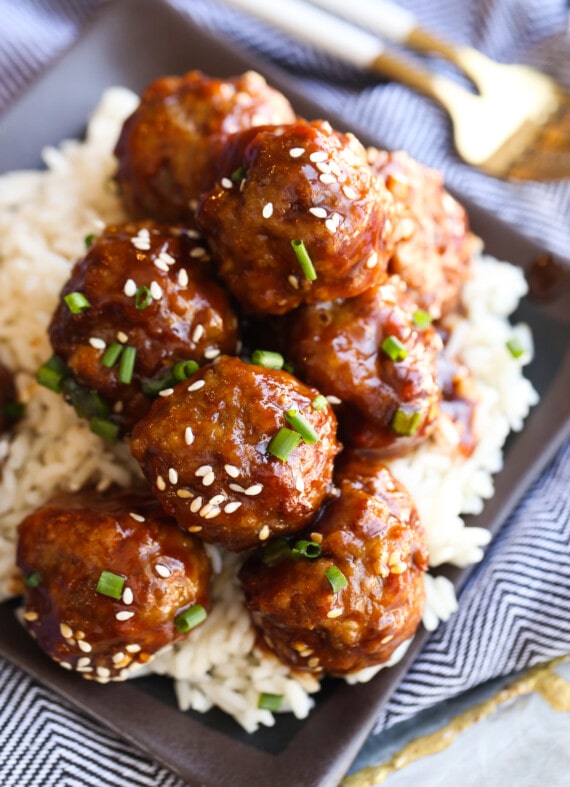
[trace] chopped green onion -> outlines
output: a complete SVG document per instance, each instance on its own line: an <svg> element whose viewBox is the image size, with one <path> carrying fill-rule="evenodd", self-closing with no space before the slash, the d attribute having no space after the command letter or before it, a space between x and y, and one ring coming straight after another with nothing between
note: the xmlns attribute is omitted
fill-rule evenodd
<svg viewBox="0 0 570 787"><path fill-rule="evenodd" d="M278 711L282 705L283 699L283 695L278 694L266 693L261 693L259 696L258 705L258 709L261 709L271 711Z"/></svg>
<svg viewBox="0 0 570 787"><path fill-rule="evenodd" d="M64 380L62 386L62 391L67 400L71 403L78 415L83 418L92 418L97 417L104 418L108 415L109 409L107 405L97 392L91 389L80 387L74 379L70 377Z"/></svg>
<svg viewBox="0 0 570 787"><path fill-rule="evenodd" d="M289 362L286 361L283 366L283 369L291 374L295 374L293 365Z"/></svg>
<svg viewBox="0 0 570 787"><path fill-rule="evenodd" d="M311 404L314 410L320 411L324 409L328 405L328 401L324 395L318 394L313 400Z"/></svg>
<svg viewBox="0 0 570 787"><path fill-rule="evenodd" d="M109 571L103 570L99 578L96 588L96 592L114 599L120 600L125 582L126 581L124 577Z"/></svg>
<svg viewBox="0 0 570 787"><path fill-rule="evenodd" d="M63 298L69 309L72 314L79 314L90 307L90 303L83 293L79 292L73 292L68 294Z"/></svg>
<svg viewBox="0 0 570 787"><path fill-rule="evenodd" d="M153 299L149 288L145 285L141 285L137 290L135 296L135 305L136 309L141 310L145 310L151 304Z"/></svg>
<svg viewBox="0 0 570 787"><path fill-rule="evenodd" d="M175 380L179 382L189 378L200 368L198 363L194 360L180 361L173 367L172 374Z"/></svg>
<svg viewBox="0 0 570 787"><path fill-rule="evenodd" d="M108 419L100 417L94 417L90 419L89 424L91 431L99 436L107 442L111 444L115 443L118 439L119 429L118 425Z"/></svg>
<svg viewBox="0 0 570 787"><path fill-rule="evenodd" d="M285 427L281 427L271 440L268 446L268 452L285 463L291 453L297 446L302 439L300 434Z"/></svg>
<svg viewBox="0 0 570 787"><path fill-rule="evenodd" d="M230 177L233 182L239 182L245 179L247 174L247 170L244 166L240 166L232 173Z"/></svg>
<svg viewBox="0 0 570 787"><path fill-rule="evenodd" d="M513 358L518 358L524 355L525 349L520 341L518 337L514 336L506 342L506 346Z"/></svg>
<svg viewBox="0 0 570 787"><path fill-rule="evenodd" d="M289 556L291 552L291 548L285 538L277 538L269 543L266 547L263 548L261 559L265 565L271 565L281 559Z"/></svg>
<svg viewBox="0 0 570 787"><path fill-rule="evenodd" d="M14 401L5 403L2 407L2 413L7 419L16 420L22 417L25 412L26 407L23 402L18 402Z"/></svg>
<svg viewBox="0 0 570 787"><path fill-rule="evenodd" d="M255 350L252 354L252 363L266 368L279 370L283 368L284 364L284 357L279 353L271 351L259 350Z"/></svg>
<svg viewBox="0 0 570 787"><path fill-rule="evenodd" d="M298 261L304 275L307 280L312 281L316 280L317 274L313 264L303 241L299 239L291 240L291 245L295 252Z"/></svg>
<svg viewBox="0 0 570 787"><path fill-rule="evenodd" d="M305 557L311 559L315 559L321 555L321 546L315 542L302 539L296 542L292 548L291 551L293 557Z"/></svg>
<svg viewBox="0 0 570 787"><path fill-rule="evenodd" d="M61 393L63 381L68 375L68 370L63 360L55 355L39 368L36 377L37 382L41 385L57 393Z"/></svg>
<svg viewBox="0 0 570 787"><path fill-rule="evenodd" d="M132 379L135 361L137 352L135 347L129 346L124 346L124 347L119 366L118 379L119 383L130 384Z"/></svg>
<svg viewBox="0 0 570 787"><path fill-rule="evenodd" d="M32 588L37 588L41 582L41 575L36 571L25 576L24 581L27 587Z"/></svg>
<svg viewBox="0 0 570 787"><path fill-rule="evenodd" d="M404 436L411 436L415 434L421 422L421 414L416 411L407 411L401 408L399 408L394 415L390 424L391 428L396 434Z"/></svg>
<svg viewBox="0 0 570 787"><path fill-rule="evenodd" d="M398 338L394 336L388 336L381 342L381 348L394 362L402 361L407 355L407 350Z"/></svg>
<svg viewBox="0 0 570 787"><path fill-rule="evenodd" d="M86 235L84 239L84 243L86 248L90 248L95 238L95 234L93 233L89 233L91 234Z"/></svg>
<svg viewBox="0 0 570 787"><path fill-rule="evenodd" d="M418 328L423 329L432 323L433 318L426 310L418 309L413 313L412 318L414 323Z"/></svg>
<svg viewBox="0 0 570 787"><path fill-rule="evenodd" d="M320 437L318 434L308 421L296 409L291 409L286 412L285 417L286 419L293 428L302 438L306 444L314 444L320 441Z"/></svg>
<svg viewBox="0 0 570 787"><path fill-rule="evenodd" d="M168 374L161 378L146 380L142 383L142 390L145 395L149 397L155 397L162 391L172 386L177 381L174 377L172 372L169 372Z"/></svg>
<svg viewBox="0 0 570 787"><path fill-rule="evenodd" d="M328 568L325 572L325 575L332 589L335 594L348 585L348 581L342 571L333 565Z"/></svg>
<svg viewBox="0 0 570 787"><path fill-rule="evenodd" d="M196 604L176 616L174 621L176 629L179 633L186 633L188 632L203 622L207 617L207 613L203 606L199 604Z"/></svg>
<svg viewBox="0 0 570 787"><path fill-rule="evenodd" d="M113 342L106 350L101 359L101 364L107 368L112 368L115 364L119 358L123 351L124 347L123 345L117 342Z"/></svg>

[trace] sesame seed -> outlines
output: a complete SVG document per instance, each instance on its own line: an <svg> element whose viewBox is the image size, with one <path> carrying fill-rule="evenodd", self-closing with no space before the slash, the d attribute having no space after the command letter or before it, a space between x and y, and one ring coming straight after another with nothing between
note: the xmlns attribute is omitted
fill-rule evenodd
<svg viewBox="0 0 570 787"><path fill-rule="evenodd" d="M311 656L314 652L313 648L308 648L301 651L299 651L299 655L304 658Z"/></svg>
<svg viewBox="0 0 570 787"><path fill-rule="evenodd" d="M189 490L185 489L178 489L176 493L179 498L184 499L189 499L193 497L193 493Z"/></svg>
<svg viewBox="0 0 570 787"><path fill-rule="evenodd" d="M190 255L188 255L192 258L200 258L206 256L206 249L202 247L197 246L190 251Z"/></svg>
<svg viewBox="0 0 570 787"><path fill-rule="evenodd" d="M229 503L223 508L224 512L229 514L235 512L242 504L241 502L237 501L233 501Z"/></svg>
<svg viewBox="0 0 570 787"><path fill-rule="evenodd" d="M317 218L326 218L328 214L327 213L326 209L325 209L321 207L313 207L309 208L309 213L310 213Z"/></svg>
<svg viewBox="0 0 570 787"><path fill-rule="evenodd" d="M164 491L166 488L166 484L163 477L159 474L156 479L156 486L160 491Z"/></svg>
<svg viewBox="0 0 570 787"><path fill-rule="evenodd" d="M209 473L203 477L203 481L202 481L204 486L209 486L213 484L215 480L215 476L214 472Z"/></svg>
<svg viewBox="0 0 570 787"><path fill-rule="evenodd" d="M321 544L323 540L323 537L321 533L317 532L312 532L310 535L310 540L318 544Z"/></svg>
<svg viewBox="0 0 570 787"><path fill-rule="evenodd" d="M223 177L220 182L223 188L227 189L231 189L233 187L233 183L230 178Z"/></svg>
<svg viewBox="0 0 570 787"><path fill-rule="evenodd" d="M129 278L125 283L123 290L125 295L128 297L131 297L135 295L137 291L137 285L133 279Z"/></svg>
<svg viewBox="0 0 570 787"><path fill-rule="evenodd" d="M255 484L245 489L245 494L249 496L255 496L261 493L263 486L262 484Z"/></svg>
<svg viewBox="0 0 570 787"><path fill-rule="evenodd" d="M331 174L327 173L323 173L319 176L319 180L324 184L331 184L336 182L336 178Z"/></svg>
<svg viewBox="0 0 570 787"><path fill-rule="evenodd" d="M201 324L197 324L194 329L192 335L192 340L195 344L196 343L201 339L204 334L205 330L204 326Z"/></svg>
<svg viewBox="0 0 570 787"><path fill-rule="evenodd" d="M304 487L304 482L301 476L297 476L295 483L295 489L299 492L304 492L305 486Z"/></svg>
<svg viewBox="0 0 570 787"><path fill-rule="evenodd" d="M204 353L204 357L209 360L211 360L219 356L221 351L220 352L220 348L212 347L207 349Z"/></svg>
<svg viewBox="0 0 570 787"><path fill-rule="evenodd" d="M342 188L342 190L344 194L349 200L356 200L358 195L354 188L350 186L345 184Z"/></svg>
<svg viewBox="0 0 570 787"><path fill-rule="evenodd" d="M187 528L188 532L191 533L195 533L199 532L203 529L202 526L200 526L194 525L196 526L191 526Z"/></svg>
<svg viewBox="0 0 570 787"><path fill-rule="evenodd" d="M155 571L159 576L163 578L167 578L171 576L171 572L170 569L162 564L157 563L154 567Z"/></svg>
<svg viewBox="0 0 570 787"><path fill-rule="evenodd" d="M174 393L174 388L173 389L172 387L161 390L158 395L161 397L166 398L170 396Z"/></svg>
<svg viewBox="0 0 570 787"><path fill-rule="evenodd" d="M316 151L311 153L309 157L310 161L314 163L322 162L328 160L328 153L325 151Z"/></svg>
<svg viewBox="0 0 570 787"><path fill-rule="evenodd" d="M298 158L302 156L305 152L305 149L301 147L290 148L289 153L290 157L294 158Z"/></svg>
<svg viewBox="0 0 570 787"><path fill-rule="evenodd" d="M126 651L130 653L135 653L140 652L141 648L141 646L135 643L126 646Z"/></svg>
<svg viewBox="0 0 570 787"><path fill-rule="evenodd" d="M336 609L331 609L327 614L327 618L336 618L342 615L343 610L341 609L343 608L334 608Z"/></svg>
<svg viewBox="0 0 570 787"><path fill-rule="evenodd" d="M327 398L327 400L330 404L337 405L341 404L341 399L338 397L333 395L329 395L325 397Z"/></svg>
<svg viewBox="0 0 570 787"><path fill-rule="evenodd" d="M138 522L143 522L145 521L145 517L139 514L130 511L129 515L131 518Z"/></svg>
<svg viewBox="0 0 570 787"><path fill-rule="evenodd" d="M189 206L190 210L194 211L197 209L198 205L198 200L196 199L190 199L188 203L188 208Z"/></svg>
<svg viewBox="0 0 570 787"><path fill-rule="evenodd" d="M93 348L103 350L106 346L106 342L100 338L94 337L89 338L89 343Z"/></svg>
<svg viewBox="0 0 570 787"><path fill-rule="evenodd" d="M178 473L176 469L172 467L168 469L168 476L170 483L174 485L178 483Z"/></svg>
<svg viewBox="0 0 570 787"><path fill-rule="evenodd" d="M221 513L221 509L219 507L215 506L209 506L209 510L203 515L205 519L212 519L216 517Z"/></svg>
<svg viewBox="0 0 570 787"><path fill-rule="evenodd" d="M122 652L118 652L114 654L113 653L112 660L114 664L118 664L124 660L126 655Z"/></svg>
<svg viewBox="0 0 570 787"><path fill-rule="evenodd" d="M115 616L118 621L124 621L128 620L133 617L135 613L132 611L118 611Z"/></svg>
<svg viewBox="0 0 570 787"><path fill-rule="evenodd" d="M77 644L80 650L86 653L92 652L92 648L91 644L84 640L78 640Z"/></svg>
<svg viewBox="0 0 570 787"><path fill-rule="evenodd" d="M78 659L77 664L77 668L82 668L86 667L90 664L91 660L89 657L82 657Z"/></svg>
<svg viewBox="0 0 570 787"><path fill-rule="evenodd" d="M159 257L153 261L154 266L158 269L164 272L168 272L169 268L169 265L163 260Z"/></svg>
<svg viewBox="0 0 570 787"><path fill-rule="evenodd" d="M189 282L189 278L188 273L185 268L181 268L178 273L178 285L184 288L188 286Z"/></svg>
<svg viewBox="0 0 570 787"><path fill-rule="evenodd" d="M72 669L72 665L68 662L64 661L60 661L62 662L59 662L61 667L62 667L65 669L70 670Z"/></svg>
<svg viewBox="0 0 570 787"><path fill-rule="evenodd" d="M150 244L147 239L136 236L133 238L131 238L131 244L138 250L142 251L146 251L150 250Z"/></svg>
<svg viewBox="0 0 570 787"><path fill-rule="evenodd" d="M190 392L194 392L201 389L205 384L205 380L198 380L190 385L187 389Z"/></svg>
<svg viewBox="0 0 570 787"><path fill-rule="evenodd" d="M110 676L110 671L108 668L101 666L96 667L96 672L99 677L105 678Z"/></svg>
<svg viewBox="0 0 570 787"><path fill-rule="evenodd" d="M154 300L158 300L162 298L163 292L162 288L160 286L154 279L151 283L149 288L151 296Z"/></svg>
<svg viewBox="0 0 570 787"><path fill-rule="evenodd" d="M207 475L212 471L212 467L209 465L202 465L195 471L195 475L198 477L206 476Z"/></svg>
<svg viewBox="0 0 570 787"><path fill-rule="evenodd" d="M225 463L224 468L227 474L233 478L237 478L240 474L240 469L235 466L230 464L226 464Z"/></svg>
<svg viewBox="0 0 570 787"><path fill-rule="evenodd" d="M200 495L199 497L195 498L191 504L190 507L191 512L195 513L202 507L203 499Z"/></svg>
<svg viewBox="0 0 570 787"><path fill-rule="evenodd" d="M26 621L32 622L38 619L39 615L36 611L32 610L29 610L24 613L24 617Z"/></svg>
<svg viewBox="0 0 570 787"><path fill-rule="evenodd" d="M116 335L117 340L121 343L124 344L128 342L128 336L125 332L121 331L118 331Z"/></svg>
<svg viewBox="0 0 570 787"><path fill-rule="evenodd" d="M372 251L368 258L366 262L366 267L369 268L373 268L377 265L378 261L378 255L376 251Z"/></svg>
<svg viewBox="0 0 570 787"><path fill-rule="evenodd" d="M80 630L75 631L75 635L76 639L85 639L85 635L86 636L84 632Z"/></svg>
<svg viewBox="0 0 570 787"><path fill-rule="evenodd" d="M271 202L267 202L263 208L262 213L263 218L268 219L272 216L273 212L273 205Z"/></svg>
<svg viewBox="0 0 570 787"><path fill-rule="evenodd" d="M238 484L233 483L229 483L229 488L233 491L244 493L246 492L245 488Z"/></svg>
<svg viewBox="0 0 570 787"><path fill-rule="evenodd" d="M332 234L335 234L338 227L337 222L336 222L331 218L330 218L326 220L325 225L326 229Z"/></svg>
<svg viewBox="0 0 570 787"><path fill-rule="evenodd" d="M200 509L199 514L199 516L204 517L211 511L213 507L208 503L207 503Z"/></svg>
<svg viewBox="0 0 570 787"><path fill-rule="evenodd" d="M217 494L210 499L209 504L213 506L217 506L224 502L226 498L224 494Z"/></svg>
<svg viewBox="0 0 570 787"><path fill-rule="evenodd" d="M386 644L391 641L394 637L394 635L387 635L387 636L383 638L380 642L380 644Z"/></svg>
<svg viewBox="0 0 570 787"><path fill-rule="evenodd" d="M167 267L173 265L176 261L174 257L167 252L162 250L158 256L158 257L162 262L166 263Z"/></svg>
<svg viewBox="0 0 570 787"><path fill-rule="evenodd" d="M124 409L124 402L120 401L118 401L114 403L113 408L113 412L119 414L117 413L122 413Z"/></svg>
<svg viewBox="0 0 570 787"><path fill-rule="evenodd" d="M72 629L69 625L65 623L61 623L59 629L60 627L60 632L62 636L66 639L69 639L73 637L73 633Z"/></svg>
<svg viewBox="0 0 570 787"><path fill-rule="evenodd" d="M297 277L293 275L289 275L288 280L289 284L291 285L293 289L299 289L299 281Z"/></svg>
<svg viewBox="0 0 570 787"><path fill-rule="evenodd" d="M123 591L122 598L122 602L127 605L133 604L134 596L132 589L129 587L125 587Z"/></svg>
<svg viewBox="0 0 570 787"><path fill-rule="evenodd" d="M260 531L259 534L259 540L263 541L268 539L270 535L270 529L268 525L264 525Z"/></svg>
<svg viewBox="0 0 570 787"><path fill-rule="evenodd" d="M316 668L319 664L319 658L315 657L309 659L307 663L310 668Z"/></svg>
<svg viewBox="0 0 570 787"><path fill-rule="evenodd" d="M192 428L189 426L185 428L184 438L186 445L190 445L194 442L195 438Z"/></svg>
<svg viewBox="0 0 570 787"><path fill-rule="evenodd" d="M326 174L331 174L331 168L329 164L323 162L319 162L316 166L319 171Z"/></svg>

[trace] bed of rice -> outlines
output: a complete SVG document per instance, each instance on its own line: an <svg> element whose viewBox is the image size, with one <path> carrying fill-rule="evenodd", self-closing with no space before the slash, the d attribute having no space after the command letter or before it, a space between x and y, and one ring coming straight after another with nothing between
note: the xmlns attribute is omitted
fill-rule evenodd
<svg viewBox="0 0 570 787"><path fill-rule="evenodd" d="M26 414L12 435L0 437L0 600L9 596L14 564L16 528L21 519L59 489L76 489L87 483L128 485L137 470L126 446L109 447L96 437L61 398L35 384L35 370L51 355L46 329L60 289L74 261L83 253L85 236L124 217L121 205L109 184L114 167L112 149L121 123L138 102L135 95L121 88L108 89L92 118L85 142L68 141L44 151L45 171L13 173L0 177L0 360L15 371L19 396L26 404ZM447 352L462 359L475 377L480 398L476 428L482 437L474 454L467 460L459 461L453 445L453 433L443 421L434 439L409 456L391 462L393 471L415 497L427 535L432 567L446 562L462 566L479 561L490 534L483 528L465 527L460 514L478 513L493 491L492 475L501 469L501 448L510 429L518 430L537 396L521 370L532 354L530 333L524 325L512 327L507 318L527 289L520 270L483 255L474 261L472 276L464 291L465 317L456 318ZM248 731L274 723L273 713L256 708L260 691L284 695L283 708L303 719L309 712L320 683L311 676L293 673L273 657L254 650L254 633L234 580L239 558L209 547L215 570L214 608L204 625L195 631L185 643L155 657L150 669L173 677L180 708L205 711L214 705L231 714ZM453 587L445 578L426 576L427 601L424 622L429 630L448 618L457 607ZM504 344L515 332L527 350L521 359L514 359ZM369 679L376 670L368 670L353 679Z"/></svg>

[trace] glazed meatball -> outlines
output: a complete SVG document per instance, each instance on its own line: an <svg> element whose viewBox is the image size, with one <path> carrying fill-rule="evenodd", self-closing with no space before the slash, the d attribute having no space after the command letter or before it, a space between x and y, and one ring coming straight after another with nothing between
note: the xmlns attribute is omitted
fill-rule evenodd
<svg viewBox="0 0 570 787"><path fill-rule="evenodd" d="M150 217L167 222L190 220L193 215L193 203L202 192L212 187L216 177L216 160L222 145L229 135L252 126L295 122L295 113L283 95L270 87L259 74L252 72L228 80L210 79L195 70L180 77L163 77L152 83L143 93L140 105L124 125L115 150L118 161L117 180L128 210L134 218Z"/></svg>
<svg viewBox="0 0 570 787"><path fill-rule="evenodd" d="M131 448L154 492L166 510L176 518L180 526L208 541L236 551L255 546L272 535L293 532L304 526L316 513L329 491L334 459L339 447L336 440L336 417L329 406L317 410L312 404L319 392L301 383L288 373L245 363L238 358L222 357L211 365L201 368L188 382L177 385L171 395L156 401L147 417L141 420L134 429ZM296 411L316 433L314 441L301 440L287 420L288 411ZM286 457L279 458L274 439L277 434L288 436L290 432L296 445Z"/></svg>
<svg viewBox="0 0 570 787"><path fill-rule="evenodd" d="M191 621L202 620L209 607L209 563L201 542L181 531L149 493L127 492L99 494L93 491L59 495L27 517L19 526L17 562L28 587L24 617L27 626L45 652L64 667L82 673L84 677L102 682L127 678L131 668L149 661L156 652L184 637Z"/></svg>
<svg viewBox="0 0 570 787"><path fill-rule="evenodd" d="M335 475L340 495L325 504L320 519L302 536L314 546L320 545L321 555L313 558L298 555L298 542L292 542L289 554L284 550L274 563L270 551L250 557L241 569L240 576L248 608L268 647L293 668L339 675L345 675L388 661L398 646L414 635L421 618L424 599L423 573L427 568L427 553L416 509L409 495L381 463L349 454Z"/></svg>
<svg viewBox="0 0 570 787"><path fill-rule="evenodd" d="M232 138L226 151L226 173L199 203L197 218L216 255L220 276L248 313L284 314L302 303L357 295L383 278L392 247L391 196L380 179L373 174L367 162L365 149L352 134L340 134L324 120L245 132Z"/></svg>
<svg viewBox="0 0 570 787"><path fill-rule="evenodd" d="M475 238L469 231L467 215L463 207L445 190L441 173L424 166L401 151L391 153L374 150L368 152L374 172L382 178L395 200L396 214L395 229L396 239L395 248L389 263L389 272L403 277L415 302L437 319L458 306L462 286L469 272L469 264L476 247Z"/></svg>
<svg viewBox="0 0 570 787"><path fill-rule="evenodd" d="M72 376L64 384L64 390L81 414L90 417L108 417L125 433L147 412L163 381L167 384L175 366L188 361L207 362L219 354L235 352L237 337L237 319L225 292L212 277L204 245L184 231L146 222L109 227L95 240L84 258L76 264L64 289L49 328L50 341L57 356L65 362ZM130 355L134 362L131 375L124 367ZM73 300L79 295L79 306L73 307Z"/></svg>
<svg viewBox="0 0 570 787"><path fill-rule="evenodd" d="M19 410L16 400L16 391L13 376L10 370L4 364L0 363L0 434L9 428L13 423L18 414Z"/></svg>
<svg viewBox="0 0 570 787"><path fill-rule="evenodd" d="M355 298L307 306L292 315L288 323L289 354L295 369L301 378L340 400L339 416L344 444L356 448L376 450L386 455L395 455L407 452L428 436L434 427L439 410L440 392L437 379L437 355L443 343L429 323L420 327L416 324L424 314L409 300L402 282L393 276L388 282L373 288Z"/></svg>

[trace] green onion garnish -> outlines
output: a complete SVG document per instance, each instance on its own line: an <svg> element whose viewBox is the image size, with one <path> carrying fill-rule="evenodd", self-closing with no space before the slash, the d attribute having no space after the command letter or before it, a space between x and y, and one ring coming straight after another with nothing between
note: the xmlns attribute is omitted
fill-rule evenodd
<svg viewBox="0 0 570 787"><path fill-rule="evenodd" d="M262 709L270 711L278 711L282 705L283 699L283 695L278 694L266 693L261 693L259 696L258 705L258 709Z"/></svg>
<svg viewBox="0 0 570 787"><path fill-rule="evenodd" d="M95 238L95 235L96 234L92 233L85 236L84 241L85 246L88 250L90 248Z"/></svg>
<svg viewBox="0 0 570 787"><path fill-rule="evenodd" d="M145 395L149 397L155 397L163 390L167 389L177 382L171 371L163 377L155 379L145 380L142 384L142 390Z"/></svg>
<svg viewBox="0 0 570 787"><path fill-rule="evenodd" d="M117 342L113 342L106 350L102 357L101 362L102 365L108 368L112 368L115 364L119 358L123 351L124 346Z"/></svg>
<svg viewBox="0 0 570 787"><path fill-rule="evenodd" d="M126 581L124 577L109 571L103 570L100 576L96 587L96 591L101 594L117 600L120 600L125 582Z"/></svg>
<svg viewBox="0 0 570 787"><path fill-rule="evenodd" d="M396 434L404 436L411 436L415 434L421 422L421 414L416 411L407 411L401 408L399 408L394 415L390 424L391 428Z"/></svg>
<svg viewBox="0 0 570 787"><path fill-rule="evenodd" d="M277 538L269 543L263 549L261 557L262 562L266 565L271 565L281 559L289 556L291 552L291 548L285 538Z"/></svg>
<svg viewBox="0 0 570 787"><path fill-rule="evenodd" d="M172 375L177 382L183 381L190 378L199 368L199 365L196 361L190 360L178 362L173 368Z"/></svg>
<svg viewBox="0 0 570 787"><path fill-rule="evenodd" d="M41 575L36 571L25 576L24 581L27 587L32 588L37 588L41 582Z"/></svg>
<svg viewBox="0 0 570 787"><path fill-rule="evenodd" d="M63 298L69 309L72 314L79 314L90 307L90 303L83 293L79 292L73 292L68 294Z"/></svg>
<svg viewBox="0 0 570 787"><path fill-rule="evenodd" d="M394 362L402 361L407 355L407 350L398 338L394 336L388 336L381 342L381 348Z"/></svg>
<svg viewBox="0 0 570 787"><path fill-rule="evenodd" d="M179 633L186 633L188 632L203 622L207 617L207 613L203 606L199 604L196 604L176 616L174 621L176 629Z"/></svg>
<svg viewBox="0 0 570 787"><path fill-rule="evenodd" d="M285 463L291 453L301 441L302 437L298 432L290 430L286 427L281 427L271 440L268 446L268 452Z"/></svg>
<svg viewBox="0 0 570 787"><path fill-rule="evenodd" d="M506 346L513 358L518 358L524 355L525 349L516 335L510 339L506 342Z"/></svg>
<svg viewBox="0 0 570 787"><path fill-rule="evenodd" d="M291 245L295 252L297 259L305 277L307 280L312 281L316 280L317 274L313 264L303 241L299 239L291 240Z"/></svg>
<svg viewBox="0 0 570 787"><path fill-rule="evenodd" d="M280 353L271 351L259 350L255 350L252 354L252 363L266 368L279 370L283 368L284 364L284 358Z"/></svg>
<svg viewBox="0 0 570 787"><path fill-rule="evenodd" d="M417 309L412 315L412 319L414 323L418 328L423 329L432 323L432 316L426 311L421 309Z"/></svg>
<svg viewBox="0 0 570 787"><path fill-rule="evenodd" d="M68 370L63 360L55 355L39 368L36 377L37 382L41 385L57 393L61 393L63 381L68 375Z"/></svg>
<svg viewBox="0 0 570 787"><path fill-rule="evenodd" d="M137 289L135 296L135 307L139 310L143 310L147 308L151 304L153 299L150 290L147 286L143 285Z"/></svg>
<svg viewBox="0 0 570 787"><path fill-rule="evenodd" d="M313 400L311 404L314 410L320 411L324 409L328 405L328 401L324 395L318 394Z"/></svg>
<svg viewBox="0 0 570 787"><path fill-rule="evenodd" d="M82 387L71 377L64 380L62 386L62 391L67 400L71 403L78 415L83 418L106 418L108 414L109 410L108 406L97 392L91 389Z"/></svg>
<svg viewBox="0 0 570 787"><path fill-rule="evenodd" d="M126 384L131 384L135 361L137 352L135 347L129 346L125 346L120 360L118 376L118 382Z"/></svg>
<svg viewBox="0 0 570 787"><path fill-rule="evenodd" d="M240 166L231 174L230 179L234 182L239 182L245 179L247 174L247 170L244 166Z"/></svg>
<svg viewBox="0 0 570 787"><path fill-rule="evenodd" d="M293 428L302 438L306 444L312 444L317 443L321 438L308 421L296 409L291 409L286 412L285 417L286 419Z"/></svg>
<svg viewBox="0 0 570 787"><path fill-rule="evenodd" d="M335 594L348 585L348 581L342 571L333 565L328 568L325 572L325 575L330 585L332 590Z"/></svg>
<svg viewBox="0 0 570 787"><path fill-rule="evenodd" d="M22 417L25 412L26 407L24 403L14 401L5 403L2 407L2 412L4 416L8 419L12 420L16 420Z"/></svg>
<svg viewBox="0 0 570 787"><path fill-rule="evenodd" d="M91 431L99 436L107 442L113 444L118 440L119 428L117 424L105 418L99 417L94 417L90 419L89 424Z"/></svg>
<svg viewBox="0 0 570 787"><path fill-rule="evenodd" d="M321 546L315 542L302 539L295 543L291 550L292 557L305 557L311 559L315 559L321 555Z"/></svg>

